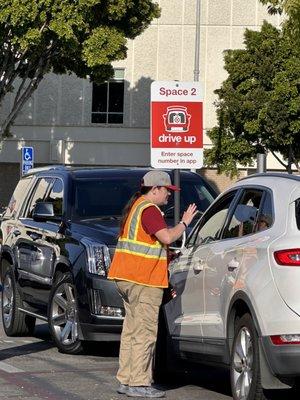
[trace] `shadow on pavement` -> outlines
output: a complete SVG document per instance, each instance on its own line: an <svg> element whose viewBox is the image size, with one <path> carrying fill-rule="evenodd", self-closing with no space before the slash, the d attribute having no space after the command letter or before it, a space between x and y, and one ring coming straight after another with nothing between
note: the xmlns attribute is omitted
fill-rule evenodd
<svg viewBox="0 0 300 400"><path fill-rule="evenodd" d="M90 342L83 342L84 353L77 355L80 356L117 357L119 356L119 345L120 345L119 341L94 341ZM34 337L40 339L50 342L51 347L56 347L52 340L49 330L48 323L44 324L36 325Z"/></svg>
<svg viewBox="0 0 300 400"><path fill-rule="evenodd" d="M183 362L176 365L176 371L172 372L172 374L168 375L167 382L160 381L157 387L167 391L170 390L190 385L196 386L231 397L230 380L229 372L227 369L208 366L195 363L187 363Z"/></svg>
<svg viewBox="0 0 300 400"><path fill-rule="evenodd" d="M183 365L183 368L178 369L166 384L162 383L155 386L166 391L190 385L197 386L213 392L221 394L232 398L230 383L230 375L229 370L220 368L191 363ZM269 390L264 392L266 400L299 400L300 396L300 385L292 389L280 390Z"/></svg>
<svg viewBox="0 0 300 400"><path fill-rule="evenodd" d="M54 347L54 343L52 342L47 324L40 324L35 326L34 338L42 340L40 341L33 341L29 343L22 344L17 346L9 347L0 350L0 361L11 358L12 357L30 354L41 352ZM8 340L20 339L27 340L33 339L28 337L17 337L15 338L8 338Z"/></svg>
<svg viewBox="0 0 300 400"><path fill-rule="evenodd" d="M26 337L6 338L9 340L20 339L27 340L33 340L32 343L27 343L20 345L6 348L0 350L0 361L13 357L18 356L37 353L43 351L56 347L53 341L52 341L48 326L48 324L42 323L36 325L33 337ZM119 342L83 342L84 349L84 353L77 355L78 357L83 356L106 357L118 357L119 353ZM35 339L39 339L42 341L35 341Z"/></svg>
<svg viewBox="0 0 300 400"><path fill-rule="evenodd" d="M53 344L50 342L40 341L42 342L35 342L21 345L3 349L0 350L0 361L14 357L18 356L31 354L40 352L44 351L53 347Z"/></svg>
<svg viewBox="0 0 300 400"><path fill-rule="evenodd" d="M120 343L117 341L111 341L113 342L105 341L100 341L98 342L85 342L83 343L84 349L84 354L82 355L105 357L118 357L119 355L119 351Z"/></svg>

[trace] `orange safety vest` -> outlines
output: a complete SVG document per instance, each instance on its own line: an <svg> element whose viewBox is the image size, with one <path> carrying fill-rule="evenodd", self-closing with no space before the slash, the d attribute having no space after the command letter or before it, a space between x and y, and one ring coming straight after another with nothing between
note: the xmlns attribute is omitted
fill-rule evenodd
<svg viewBox="0 0 300 400"><path fill-rule="evenodd" d="M134 203L130 211L125 224L123 234L119 237L115 253L108 274L109 279L123 280L148 286L164 288L168 286L167 259L167 248L159 242L155 237L148 234L143 228L141 218L143 210L155 204L148 201L141 195Z"/></svg>

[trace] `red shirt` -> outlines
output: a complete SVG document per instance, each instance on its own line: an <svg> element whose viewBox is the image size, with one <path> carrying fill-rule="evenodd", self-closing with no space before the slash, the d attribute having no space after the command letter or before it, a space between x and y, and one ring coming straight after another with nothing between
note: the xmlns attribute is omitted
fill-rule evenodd
<svg viewBox="0 0 300 400"><path fill-rule="evenodd" d="M144 229L148 234L153 235L160 230L167 228L166 222L165 221L160 211L154 206L150 206L145 209L142 214L142 225Z"/></svg>

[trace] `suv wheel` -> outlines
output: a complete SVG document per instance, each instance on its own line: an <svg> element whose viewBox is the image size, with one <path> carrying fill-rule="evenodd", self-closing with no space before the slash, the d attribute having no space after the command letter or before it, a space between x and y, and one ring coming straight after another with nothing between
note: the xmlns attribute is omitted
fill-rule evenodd
<svg viewBox="0 0 300 400"><path fill-rule="evenodd" d="M263 400L265 398L261 384L260 372L258 336L252 319L249 314L245 314L238 320L236 325L233 346L231 356L231 363L230 367L231 375L231 385L233 397L234 400Z"/></svg>
<svg viewBox="0 0 300 400"><path fill-rule="evenodd" d="M48 318L50 330L53 338L59 350L64 353L71 354L79 354L82 350L82 344L79 339L78 328L77 306L75 298L75 290L71 274L67 273L59 276L53 287L50 299L49 317Z"/></svg>
<svg viewBox="0 0 300 400"><path fill-rule="evenodd" d="M18 309L23 306L23 304L17 289L16 285L13 271L10 265L8 263L8 268L4 274L2 294L2 318L4 330L7 336L17 336L32 335L34 331L36 319L34 317L27 315Z"/></svg>

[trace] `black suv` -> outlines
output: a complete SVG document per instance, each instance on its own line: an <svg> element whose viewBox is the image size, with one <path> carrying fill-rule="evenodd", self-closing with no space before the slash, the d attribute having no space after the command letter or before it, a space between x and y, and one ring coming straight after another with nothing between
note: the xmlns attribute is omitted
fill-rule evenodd
<svg viewBox="0 0 300 400"><path fill-rule="evenodd" d="M113 282L106 279L107 271L115 248L119 224L124 206L133 193L139 189L141 178L149 169L126 169L47 167L33 170L20 180L2 218L0 240L2 244L0 256L1 278L3 284L2 299L2 315L5 332L9 336L31 334L34 330L36 318L48 321L51 333L57 346L61 351L72 354L78 353L82 349L83 341L98 340L119 340L124 312L121 299ZM200 211L204 211L217 195L202 177L192 172L181 171L181 206L183 210L191 202L197 203ZM173 207L171 202L166 211L166 218L172 218Z"/></svg>

